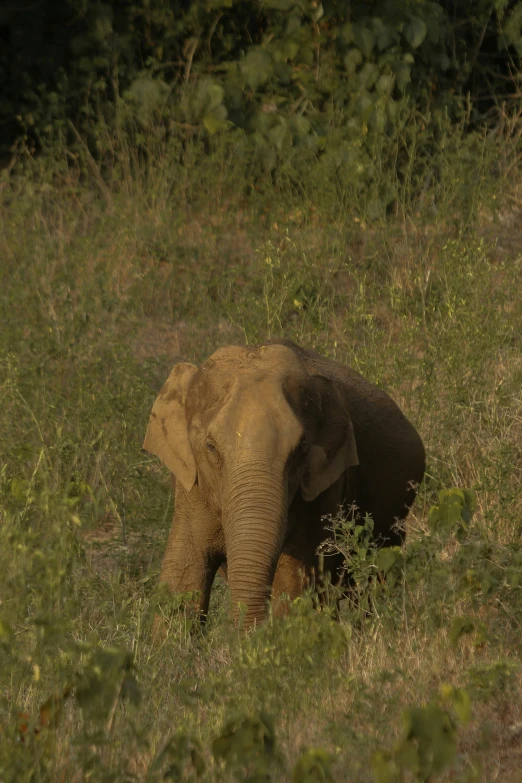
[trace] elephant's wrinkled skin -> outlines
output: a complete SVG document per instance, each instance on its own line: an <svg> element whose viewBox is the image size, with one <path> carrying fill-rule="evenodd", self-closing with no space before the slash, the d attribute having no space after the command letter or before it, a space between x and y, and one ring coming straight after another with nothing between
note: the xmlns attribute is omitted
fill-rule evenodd
<svg viewBox="0 0 522 783"><path fill-rule="evenodd" d="M225 564L236 614L238 603L246 605L245 626L265 618L269 596L298 596L318 565L317 548L328 536L322 516L337 513L340 503L352 504L373 516L375 536L387 544L400 544L403 534L395 528L395 522L405 519L425 470L425 454L420 436L390 397L350 368L284 340L253 347L228 346L218 349L200 368L188 363L176 364L152 408L143 448L161 458L175 478L175 513L159 578L174 592L199 591L202 617L207 612L211 588L217 569ZM335 582L342 557L325 557L325 565Z"/></svg>

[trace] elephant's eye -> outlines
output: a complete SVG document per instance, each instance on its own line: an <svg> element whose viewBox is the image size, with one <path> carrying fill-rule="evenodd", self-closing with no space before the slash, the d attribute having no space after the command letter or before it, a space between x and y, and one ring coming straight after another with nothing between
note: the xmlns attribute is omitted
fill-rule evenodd
<svg viewBox="0 0 522 783"><path fill-rule="evenodd" d="M218 456L218 451L215 445L212 441L207 440L205 444L206 449L209 455L214 458Z"/></svg>

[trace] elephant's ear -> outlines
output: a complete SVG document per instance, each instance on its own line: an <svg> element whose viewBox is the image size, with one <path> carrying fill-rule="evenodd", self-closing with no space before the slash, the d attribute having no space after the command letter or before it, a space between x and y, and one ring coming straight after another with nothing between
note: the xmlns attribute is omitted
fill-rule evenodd
<svg viewBox="0 0 522 783"><path fill-rule="evenodd" d="M143 445L144 449L159 457L181 483L185 490L190 491L195 483L197 473L194 455L189 441L187 423L185 413L185 402L188 384L198 368L190 363L180 363L175 366L159 393L151 412Z"/></svg>
<svg viewBox="0 0 522 783"><path fill-rule="evenodd" d="M312 501L338 479L347 468L359 464L354 431L351 419L338 383L324 376L315 376L310 380L319 394L320 409L314 441L308 453L306 466L301 483L301 493L305 501Z"/></svg>

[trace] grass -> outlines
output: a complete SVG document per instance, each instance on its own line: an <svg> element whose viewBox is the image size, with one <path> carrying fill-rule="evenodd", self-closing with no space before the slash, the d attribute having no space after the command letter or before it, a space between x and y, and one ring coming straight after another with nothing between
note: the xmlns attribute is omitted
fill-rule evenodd
<svg viewBox="0 0 522 783"><path fill-rule="evenodd" d="M0 778L4 781L287 779L296 763L295 780L347 780L521 780L521 619L522 258L519 171L511 166L516 145L505 137L468 137L449 126L430 153L413 119L395 149L396 159L409 152L397 178L391 150L373 149L376 184L396 189L394 208L369 219L368 196L352 187L349 172L317 165L299 179L282 165L277 176L252 186L246 162L217 142L211 156L195 148L155 148L145 163L129 148L105 178L59 150L36 161L24 159L0 183L0 494ZM220 344L260 340L281 334L349 364L390 391L423 435L429 457L426 480L408 522L408 538L394 585L359 585L370 612L344 605L340 624L312 610L308 600L298 601L285 623L271 621L243 640L226 617L227 590L220 582L214 589L209 626L204 634L195 633L191 616L182 613L161 649L150 644L150 625L157 598L157 575L173 508L166 472L140 449L148 414L156 392L178 357L199 363ZM441 488L474 488L478 505L469 530L434 531L427 518ZM406 741L403 726L409 710L433 703L449 717L457 752L438 773L433 758L442 753L432 712L429 737L421 739L422 719L416 712ZM400 772L401 759L414 748L424 772ZM359 552L354 567L371 570L373 555ZM470 720L459 707L461 688L471 699Z"/></svg>

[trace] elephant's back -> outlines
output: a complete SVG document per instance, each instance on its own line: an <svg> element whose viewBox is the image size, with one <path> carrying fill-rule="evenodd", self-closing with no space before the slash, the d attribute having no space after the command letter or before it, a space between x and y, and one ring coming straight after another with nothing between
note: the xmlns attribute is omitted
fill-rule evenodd
<svg viewBox="0 0 522 783"><path fill-rule="evenodd" d="M303 362L310 375L320 375L338 383L344 389L344 396L357 434L357 428L366 435L378 436L381 449L385 449L398 440L402 446L409 442L413 452L415 445L420 446L424 459L424 449L418 432L389 394L367 379L351 367L340 362L327 358L312 350L302 348L288 339L270 341L285 345L293 350Z"/></svg>

